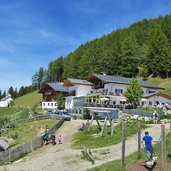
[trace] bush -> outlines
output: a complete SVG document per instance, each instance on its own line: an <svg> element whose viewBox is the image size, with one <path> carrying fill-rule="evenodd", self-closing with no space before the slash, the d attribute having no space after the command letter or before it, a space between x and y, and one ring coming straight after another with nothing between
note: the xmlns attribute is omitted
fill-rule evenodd
<svg viewBox="0 0 171 171"><path fill-rule="evenodd" d="M18 138L18 133L16 132L13 134L11 134L11 138L15 140Z"/></svg>
<svg viewBox="0 0 171 171"><path fill-rule="evenodd" d="M90 112L88 109L85 109L83 115L83 119L91 119Z"/></svg>
<svg viewBox="0 0 171 171"><path fill-rule="evenodd" d="M5 127L14 129L15 128L15 124L14 123L10 123Z"/></svg>
<svg viewBox="0 0 171 171"><path fill-rule="evenodd" d="M1 128L6 124L9 122L9 118L5 117L4 118L0 118L0 128Z"/></svg>

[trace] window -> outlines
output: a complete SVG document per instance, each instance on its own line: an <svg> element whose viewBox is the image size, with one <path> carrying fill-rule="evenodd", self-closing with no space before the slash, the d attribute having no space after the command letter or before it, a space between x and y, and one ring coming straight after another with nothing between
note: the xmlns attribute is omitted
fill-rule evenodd
<svg viewBox="0 0 171 171"><path fill-rule="evenodd" d="M115 89L115 93L123 93L123 90L121 89Z"/></svg>
<svg viewBox="0 0 171 171"><path fill-rule="evenodd" d="M152 101L149 101L149 105L152 105Z"/></svg>
<svg viewBox="0 0 171 171"><path fill-rule="evenodd" d="M149 91L149 93L155 93L155 91Z"/></svg>
<svg viewBox="0 0 171 171"><path fill-rule="evenodd" d="M57 103L55 103L55 106L57 106Z"/></svg>
<svg viewBox="0 0 171 171"><path fill-rule="evenodd" d="M43 106L45 106L45 103L43 103Z"/></svg>
<svg viewBox="0 0 171 171"><path fill-rule="evenodd" d="M53 103L51 103L51 106L53 106Z"/></svg>
<svg viewBox="0 0 171 171"><path fill-rule="evenodd" d="M50 106L50 103L48 103L48 106Z"/></svg>

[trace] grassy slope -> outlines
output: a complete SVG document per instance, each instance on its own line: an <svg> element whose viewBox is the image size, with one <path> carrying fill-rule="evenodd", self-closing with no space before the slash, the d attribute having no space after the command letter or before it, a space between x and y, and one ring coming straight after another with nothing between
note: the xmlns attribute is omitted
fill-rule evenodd
<svg viewBox="0 0 171 171"><path fill-rule="evenodd" d="M14 100L14 107L23 106L21 107L28 108L28 106L31 108L35 106L36 105L41 102L42 98L42 95L37 92L39 91L34 91L34 92L27 94L23 96L19 97Z"/></svg>
<svg viewBox="0 0 171 171"><path fill-rule="evenodd" d="M11 137L11 136L17 133L18 134L18 138L13 142L10 143L10 146L13 146L28 142L29 141L33 139L37 136L39 136L41 135L39 131L39 127L40 127L44 130L46 125L48 125L49 128L53 126L53 125L58 122L57 121L56 119L44 119L46 120L31 121L23 123L17 124L13 130L13 128L7 129L7 132L3 134L2 133L2 137L12 138Z"/></svg>
<svg viewBox="0 0 171 171"><path fill-rule="evenodd" d="M29 114L27 109L19 109L15 108L11 107L13 108L0 108L0 118L2 118L6 117L10 119L11 121L21 119L26 118L30 115Z"/></svg>
<svg viewBox="0 0 171 171"><path fill-rule="evenodd" d="M163 79L158 77L156 78L148 78L148 80L147 81L158 85L159 86L164 88L166 89L161 91L167 94L171 95L171 78L165 79Z"/></svg>

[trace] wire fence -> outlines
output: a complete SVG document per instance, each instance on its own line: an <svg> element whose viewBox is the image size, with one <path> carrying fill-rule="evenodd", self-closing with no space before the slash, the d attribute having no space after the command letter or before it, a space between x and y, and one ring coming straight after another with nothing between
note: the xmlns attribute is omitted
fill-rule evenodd
<svg viewBox="0 0 171 171"><path fill-rule="evenodd" d="M153 112L146 111L144 110L130 109L123 109L122 111L125 113L129 114L138 115L142 116L153 117Z"/></svg>

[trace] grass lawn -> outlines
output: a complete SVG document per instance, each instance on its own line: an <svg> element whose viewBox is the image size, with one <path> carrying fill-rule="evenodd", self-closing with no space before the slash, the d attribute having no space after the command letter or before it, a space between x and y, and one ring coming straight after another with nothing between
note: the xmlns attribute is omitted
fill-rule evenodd
<svg viewBox="0 0 171 171"><path fill-rule="evenodd" d="M115 127L115 133L113 137L110 136L110 132L111 128L112 127L108 126L107 133L108 133L107 136L105 136L99 137L101 136L97 134L100 133L98 126L92 126L89 132L87 129L79 132L75 134L72 143L72 148L81 148L84 146L88 148L96 148L109 146L121 142L121 136L122 138L121 131L122 133L122 128L121 124L120 124ZM126 137L127 137L131 135L136 134L137 130L137 124L129 123L127 123L126 130ZM145 128L145 125L143 125L142 128Z"/></svg>
<svg viewBox="0 0 171 171"><path fill-rule="evenodd" d="M158 85L159 86L165 88L165 90L160 90L163 92L167 94L171 95L171 85L170 87L171 83L171 78L165 79L163 79L158 77L156 78L148 78L148 80L147 81Z"/></svg>
<svg viewBox="0 0 171 171"><path fill-rule="evenodd" d="M129 164L136 161L137 159L137 152L134 153L130 155L125 158L125 162L126 166L125 169L121 169L121 161L119 160L115 160L102 165L89 170L87 171L126 171L127 169L128 164ZM171 162L171 144L170 133L167 137L166 142L167 158L167 160L170 164ZM141 159L145 160L146 158L143 148L142 151L142 155ZM159 157L160 160L161 158L161 145L159 151L157 151L157 153Z"/></svg>
<svg viewBox="0 0 171 171"><path fill-rule="evenodd" d="M15 141L11 142L10 145L10 146L14 146L22 144L28 142L38 136L40 136L39 126L40 127L42 127L44 129L47 124L49 128L59 121L55 119L44 119L46 120L30 121L23 123L17 124L14 129L10 128L6 129L6 132L2 134L2 137L7 137L9 139L16 135L18 135L18 136Z"/></svg>
<svg viewBox="0 0 171 171"><path fill-rule="evenodd" d="M14 107L18 107L22 106L24 108L28 108L28 107L32 108L36 105L41 102L42 99L42 95L37 92L39 91L35 91L30 93L29 93L23 96L19 97L15 99L14 100Z"/></svg>
<svg viewBox="0 0 171 171"><path fill-rule="evenodd" d="M12 121L20 119L28 118L29 114L27 109L19 109L11 107L12 108L0 108L0 118L6 118L4 117L8 118Z"/></svg>
<svg viewBox="0 0 171 171"><path fill-rule="evenodd" d="M169 132L166 138L166 148L167 160L170 164L171 162L171 136ZM157 153L160 159L161 159L162 153L161 148L161 144Z"/></svg>
<svg viewBox="0 0 171 171"><path fill-rule="evenodd" d="M126 171L126 169L127 165L137 160L137 153L134 153L130 155L125 158L125 165L126 165L125 169L122 169L121 166L121 160L115 160L102 165L89 170L87 171Z"/></svg>

